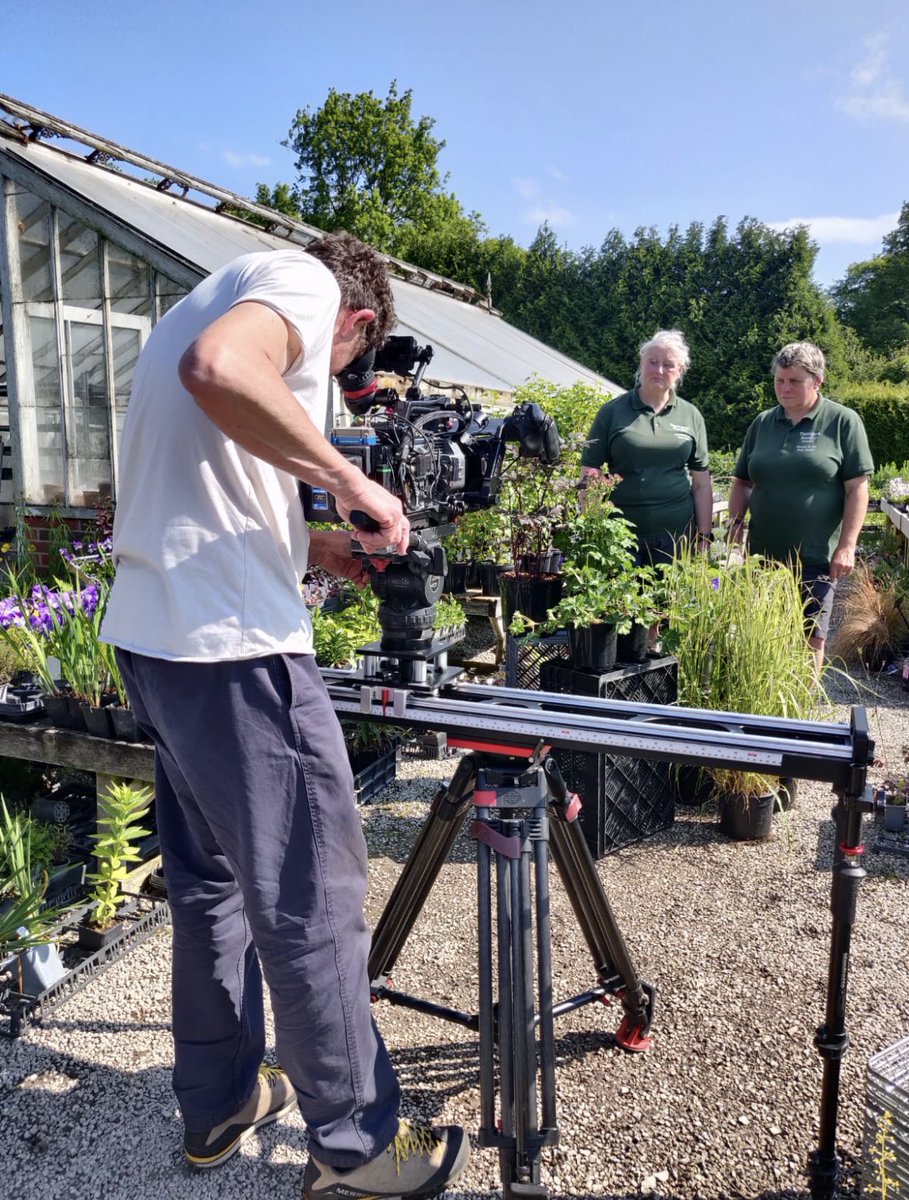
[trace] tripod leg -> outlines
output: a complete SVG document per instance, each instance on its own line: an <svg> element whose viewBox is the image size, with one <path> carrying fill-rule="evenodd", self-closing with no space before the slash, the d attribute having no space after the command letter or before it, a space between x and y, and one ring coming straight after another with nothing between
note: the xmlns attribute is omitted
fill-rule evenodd
<svg viewBox="0 0 909 1200"><path fill-rule="evenodd" d="M421 829L417 842L402 871L374 931L368 965L369 979L374 990L387 986L389 976L428 894L459 832L468 811L476 778L476 762L473 755L466 755L460 762L449 785L441 789L434 798L429 816Z"/></svg>
<svg viewBox="0 0 909 1200"><path fill-rule="evenodd" d="M533 851L528 835L528 822L517 820L502 821L502 833L522 846L520 855L513 858L498 856L499 918L498 928L500 975L499 1007L500 1019L499 1055L502 1084L502 1134L506 1143L500 1147L500 1164L504 1200L543 1200L549 1193L540 1183L540 1152L542 1143L537 1116L536 1015L534 999L533 942L533 923L530 880L530 864Z"/></svg>
<svg viewBox="0 0 909 1200"><path fill-rule="evenodd" d="M849 1039L845 1029L847 985L851 938L855 920L859 886L866 873L861 865L861 814L859 798L840 794L834 811L838 852L834 866L831 893L832 924L825 1022L816 1032L815 1044L823 1061L823 1071L818 1149L809 1155L808 1170L810 1192L813 1200L832 1200L838 1190L840 1162L836 1147L841 1061L848 1048Z"/></svg>
<svg viewBox="0 0 909 1200"><path fill-rule="evenodd" d="M632 962L577 820L565 819L564 812L557 808L550 826L552 855L594 962L598 977L605 986L616 972L624 985L621 997L625 1017L616 1035L618 1043L627 1050L646 1050L650 1043L648 1033L652 1021L654 994L653 987L641 980Z"/></svg>

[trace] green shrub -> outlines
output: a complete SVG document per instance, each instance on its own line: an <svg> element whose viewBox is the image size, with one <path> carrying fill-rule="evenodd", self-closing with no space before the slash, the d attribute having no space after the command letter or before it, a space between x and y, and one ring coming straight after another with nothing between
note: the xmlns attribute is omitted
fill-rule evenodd
<svg viewBox="0 0 909 1200"><path fill-rule="evenodd" d="M873 458L876 464L886 462L901 462L909 459L909 386L875 382L842 384L831 398L857 411L861 417L866 429Z"/></svg>

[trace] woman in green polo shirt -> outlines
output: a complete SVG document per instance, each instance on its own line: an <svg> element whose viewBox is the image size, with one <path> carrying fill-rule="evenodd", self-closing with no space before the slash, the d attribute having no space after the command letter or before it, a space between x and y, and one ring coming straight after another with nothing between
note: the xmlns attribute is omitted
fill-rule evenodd
<svg viewBox="0 0 909 1200"><path fill-rule="evenodd" d="M750 551L791 564L799 570L809 639L820 671L837 581L853 572L856 545L868 505L868 479L874 467L865 430L858 413L821 395L825 366L823 351L809 341L784 345L771 364L778 406L759 415L749 427L734 472L729 501L731 537L743 542L745 515L749 514L748 543Z"/></svg>
<svg viewBox="0 0 909 1200"><path fill-rule="evenodd" d="M637 530L640 563L671 562L676 542L697 533L701 540L710 540L713 502L704 419L696 407L676 394L690 362L690 351L683 334L677 330L660 330L641 346L635 389L603 404L594 419L581 460L585 474L599 475L602 468L621 477L610 498Z"/></svg>

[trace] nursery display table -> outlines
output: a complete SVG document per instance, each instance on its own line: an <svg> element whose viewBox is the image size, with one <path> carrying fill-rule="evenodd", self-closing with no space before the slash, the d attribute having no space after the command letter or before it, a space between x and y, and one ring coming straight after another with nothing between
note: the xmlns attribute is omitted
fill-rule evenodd
<svg viewBox="0 0 909 1200"><path fill-rule="evenodd" d="M475 593L464 593L455 597L461 603L467 616L486 617L489 621L496 640L496 663L500 663L505 654L506 638L504 624L502 601L501 596L488 596Z"/></svg>
<svg viewBox="0 0 909 1200"><path fill-rule="evenodd" d="M0 756L16 758L91 772L95 775L98 794L104 794L111 779L133 779L151 783L154 779L153 747L149 744L121 742L95 737L86 733L58 728L44 724L24 725L0 722Z"/></svg>
<svg viewBox="0 0 909 1200"><path fill-rule="evenodd" d="M886 515L891 524L899 531L903 539L903 554L905 562L909 565L909 513L898 508L885 499L880 501L881 509Z"/></svg>

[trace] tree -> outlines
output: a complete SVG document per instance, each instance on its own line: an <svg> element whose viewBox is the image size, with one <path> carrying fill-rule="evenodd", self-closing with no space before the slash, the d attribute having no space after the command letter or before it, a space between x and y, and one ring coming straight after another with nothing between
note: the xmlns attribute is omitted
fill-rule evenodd
<svg viewBox="0 0 909 1200"><path fill-rule="evenodd" d="M434 119L424 116L415 122L411 115L412 94L409 89L399 96L394 80L384 101L370 92L353 95L331 89L322 108L298 110L285 143L295 151L298 179L292 194L303 220L329 231L343 228L379 249L392 253L407 234L450 219L455 199L444 195L437 159L445 144L433 136Z"/></svg>
<svg viewBox="0 0 909 1200"><path fill-rule="evenodd" d="M883 239L882 253L873 259L851 265L844 279L833 287L832 294L840 320L856 331L868 350L885 357L897 356L909 346L909 202L903 204L896 229Z"/></svg>

